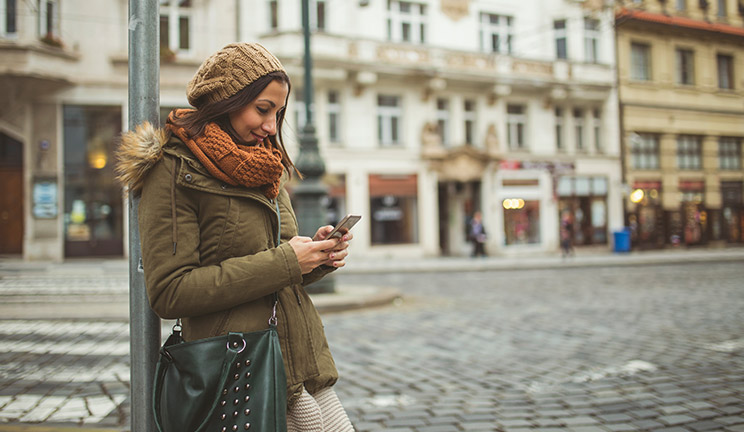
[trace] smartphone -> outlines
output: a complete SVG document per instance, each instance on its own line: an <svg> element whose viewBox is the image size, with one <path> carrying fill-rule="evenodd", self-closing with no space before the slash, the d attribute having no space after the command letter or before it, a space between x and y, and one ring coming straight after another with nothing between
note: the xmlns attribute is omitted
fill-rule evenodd
<svg viewBox="0 0 744 432"><path fill-rule="evenodd" d="M362 217L359 215L353 215L349 214L344 217L329 234L325 239L337 238L342 236L348 232Z"/></svg>

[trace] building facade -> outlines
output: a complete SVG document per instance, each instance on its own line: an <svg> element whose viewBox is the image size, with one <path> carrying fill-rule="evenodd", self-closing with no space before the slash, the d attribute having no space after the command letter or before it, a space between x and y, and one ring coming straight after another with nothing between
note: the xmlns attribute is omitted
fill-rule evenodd
<svg viewBox="0 0 744 432"><path fill-rule="evenodd" d="M364 215L355 229L355 255L403 257L469 254L465 223L476 210L482 212L491 255L557 251L561 217L573 220L575 244L611 246L611 233L623 226L623 190L612 8L603 1L535 0L517 3L507 0L348 1L310 0L315 93L312 110L327 171L329 223L350 212ZM14 197L3 203L15 225L3 223L0 237L11 238L0 253L19 253L29 260L97 256L123 256L126 252L127 203L111 172L116 136L127 126L127 2L71 0L32 2L7 0L0 33L0 86L11 102L0 109L3 197ZM205 57L233 40L260 41L282 60L293 82L287 138L291 153L296 155L305 106L302 100L302 37L299 1L273 0L242 2L227 0L165 0L161 2L161 113L187 105L184 86Z"/></svg>
<svg viewBox="0 0 744 432"><path fill-rule="evenodd" d="M657 248L678 245L703 245L744 242L742 143L744 130L744 5L738 0L695 1L689 0L661 1L626 1L618 6L616 17L620 110L625 159L624 174L629 190L625 203L627 224L632 228L632 242L640 248Z"/></svg>

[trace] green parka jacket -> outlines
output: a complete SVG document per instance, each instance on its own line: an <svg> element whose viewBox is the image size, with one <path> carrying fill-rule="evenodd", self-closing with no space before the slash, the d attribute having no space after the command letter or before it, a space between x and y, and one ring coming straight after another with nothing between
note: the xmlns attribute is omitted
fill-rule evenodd
<svg viewBox="0 0 744 432"><path fill-rule="evenodd" d="M167 132L146 125L122 136L117 169L122 180L130 184L130 193L141 193L138 216L146 287L151 307L163 319L182 319L185 340L193 340L236 332L247 332L266 329L272 312L272 294L278 292L277 326L288 384L288 406L300 395L303 385L311 393L334 384L338 377L319 315L303 286L318 280L334 269L322 265L303 277L296 255L287 241L298 234L297 222L284 183L276 200L270 200L259 190L226 184L211 176L181 141ZM277 247L277 205L281 214L281 244Z"/></svg>

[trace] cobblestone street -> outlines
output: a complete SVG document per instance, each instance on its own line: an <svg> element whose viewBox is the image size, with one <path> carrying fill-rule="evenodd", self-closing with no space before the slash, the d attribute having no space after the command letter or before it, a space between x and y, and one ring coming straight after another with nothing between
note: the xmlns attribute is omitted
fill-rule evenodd
<svg viewBox="0 0 744 432"><path fill-rule="evenodd" d="M337 284L382 285L398 288L404 299L391 306L323 315L327 333L341 376L336 390L359 431L427 432L488 431L711 431L744 432L744 270L741 261L722 263L689 263L673 265L484 271L452 273L395 273L338 275ZM125 431L128 426L129 343L127 322L83 318L76 320L48 320L40 319L0 320L0 427L25 424L64 425ZM11 278L0 279L2 293L32 294L35 286L56 281L17 277L10 288ZM120 296L121 277L126 282L126 274L107 273L103 279L116 288L110 296ZM170 330L164 322L164 336Z"/></svg>

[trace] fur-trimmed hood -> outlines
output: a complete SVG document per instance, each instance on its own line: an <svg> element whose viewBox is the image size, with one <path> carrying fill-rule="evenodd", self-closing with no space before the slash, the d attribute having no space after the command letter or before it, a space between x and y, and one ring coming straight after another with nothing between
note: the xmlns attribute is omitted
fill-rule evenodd
<svg viewBox="0 0 744 432"><path fill-rule="evenodd" d="M116 151L117 162L115 167L116 177L124 186L129 185L129 193L137 197L141 191L144 179L149 171L163 156L163 148L170 138L170 132L162 128L155 128L150 122L146 122L141 125L137 126L134 131L129 131L122 134L119 147Z"/></svg>

